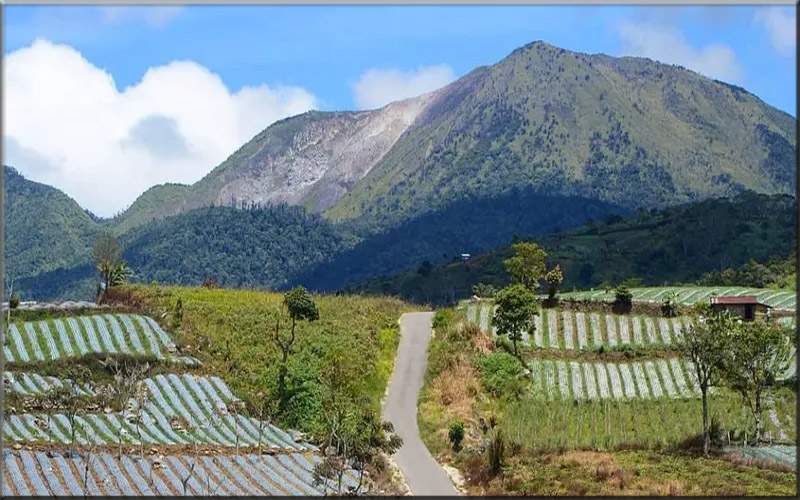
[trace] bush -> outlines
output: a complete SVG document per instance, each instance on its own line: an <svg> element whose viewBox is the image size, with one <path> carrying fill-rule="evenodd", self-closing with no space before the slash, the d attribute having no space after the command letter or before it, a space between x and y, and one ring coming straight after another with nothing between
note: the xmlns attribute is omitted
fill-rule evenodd
<svg viewBox="0 0 800 500"><path fill-rule="evenodd" d="M16 309L19 307L20 301L19 295L16 293L12 293L9 299L9 305L10 309Z"/></svg>
<svg viewBox="0 0 800 500"><path fill-rule="evenodd" d="M626 285L623 284L618 286L614 289L615 297L615 302L622 304L630 305L632 302L632 293Z"/></svg>
<svg viewBox="0 0 800 500"><path fill-rule="evenodd" d="M513 355L514 351L512 342L507 335L498 335L495 340L495 346L499 349L501 349L507 353Z"/></svg>
<svg viewBox="0 0 800 500"><path fill-rule="evenodd" d="M523 385L519 379L519 376L522 370L519 360L513 355L503 352L496 352L488 355L484 355L479 358L479 363L482 374L482 381L486 390L498 397L503 396L514 397L522 392Z"/></svg>
<svg viewBox="0 0 800 500"><path fill-rule="evenodd" d="M456 451L460 450L462 442L465 436L465 432L464 423L461 421L457 421L450 424L448 436L450 442L453 446L453 449Z"/></svg>
<svg viewBox="0 0 800 500"><path fill-rule="evenodd" d="M489 471L492 476L496 476L502 472L505 450L503 436L499 428L494 432L494 436L490 439L487 451L489 466Z"/></svg>
<svg viewBox="0 0 800 500"><path fill-rule="evenodd" d="M453 309L438 309L435 314L432 321L432 328L438 331L442 331L446 329L451 325L454 313Z"/></svg>

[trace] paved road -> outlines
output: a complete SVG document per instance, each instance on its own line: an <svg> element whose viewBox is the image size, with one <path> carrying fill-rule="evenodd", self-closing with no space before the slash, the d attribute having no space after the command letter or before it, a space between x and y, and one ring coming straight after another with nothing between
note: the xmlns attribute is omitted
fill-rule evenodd
<svg viewBox="0 0 800 500"><path fill-rule="evenodd" d="M394 371L390 383L388 395L383 410L383 418L393 423L397 434L403 439L404 444L393 457L404 474L407 483L413 495L454 495L458 494L447 474L432 457L419 436L417 421L417 402L427 362L427 350L431 335L431 324L433 313L412 313L401 316L401 336Z"/></svg>

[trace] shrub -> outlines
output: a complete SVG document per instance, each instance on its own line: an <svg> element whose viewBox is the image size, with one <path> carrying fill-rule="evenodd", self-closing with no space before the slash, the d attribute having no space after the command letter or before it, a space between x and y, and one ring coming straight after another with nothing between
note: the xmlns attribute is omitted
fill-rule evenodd
<svg viewBox="0 0 800 500"><path fill-rule="evenodd" d="M10 309L15 309L19 307L20 301L19 295L16 293L12 293L9 299L9 305Z"/></svg>
<svg viewBox="0 0 800 500"><path fill-rule="evenodd" d="M451 325L454 313L453 309L438 309L434 315L432 322L432 328L438 331L442 331Z"/></svg>
<svg viewBox="0 0 800 500"><path fill-rule="evenodd" d="M502 472L505 450L503 436L499 428L494 432L494 436L490 439L487 450L489 466L489 471L492 476L496 476Z"/></svg>
<svg viewBox="0 0 800 500"><path fill-rule="evenodd" d="M522 389L522 384L518 377L521 372L521 366L519 360L513 355L503 352L496 352L488 355L484 355L479 358L479 363L482 374L482 381L486 390L497 396L506 396L513 397L519 394Z"/></svg>
<svg viewBox="0 0 800 500"><path fill-rule="evenodd" d="M633 295L626 285L623 284L618 286L614 289L615 297L615 302L622 304L629 305L632 303L632 299Z"/></svg>
<svg viewBox="0 0 800 500"><path fill-rule="evenodd" d="M457 421L450 424L448 436L450 442L453 446L453 449L457 451L460 450L462 442L465 436L465 432L464 423L461 421Z"/></svg>
<svg viewBox="0 0 800 500"><path fill-rule="evenodd" d="M490 284L478 283L472 287L473 294L479 297L484 298L492 298L496 295L496 290L494 286Z"/></svg>

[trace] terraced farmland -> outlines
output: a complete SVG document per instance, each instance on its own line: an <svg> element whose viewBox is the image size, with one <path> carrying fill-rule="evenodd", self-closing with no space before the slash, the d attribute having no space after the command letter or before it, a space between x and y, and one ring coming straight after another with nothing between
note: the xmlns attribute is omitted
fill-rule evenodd
<svg viewBox="0 0 800 500"><path fill-rule="evenodd" d="M97 314L93 315L59 318L10 324L5 335L4 350L6 362L23 363L54 360L85 355L89 353L119 353L137 356L151 356L193 366L199 363L195 358L176 355L176 345L156 322L151 318L134 314Z"/></svg>
<svg viewBox="0 0 800 500"><path fill-rule="evenodd" d="M76 418L75 439L80 444L98 443L112 445L116 443L174 445L198 444L228 446L258 446L260 442L265 448L304 450L308 447L295 442L287 433L269 424L241 414L232 409L239 400L219 377L197 377L187 374L167 374L143 380L149 396L144 404L139 427L135 425L137 409L141 403L134 399L130 400L124 412L92 413ZM49 420L45 414L9 415L3 429L5 439L12 442L50 442L67 444L71 441L72 427L66 414L56 413ZM18 374L4 373L4 379L15 381L10 387L11 392L23 391L24 395L45 395L45 380L35 374ZM51 382L52 385L62 385L63 381Z"/></svg>
<svg viewBox="0 0 800 500"><path fill-rule="evenodd" d="M552 309L543 309L540 315L534 317L534 332L524 332L522 336L522 345L546 349L591 349L603 345L613 347L624 345L659 347L668 347L675 344L684 328L690 324L688 318L657 318L642 316L589 313ZM477 322L484 331L489 331L494 306L488 303L467 305L467 321L476 322L474 318L481 318ZM496 328L492 327L492 332L496 334Z"/></svg>
<svg viewBox="0 0 800 500"><path fill-rule="evenodd" d="M699 397L699 392L691 363L676 359L660 360L625 363L580 362L537 360L530 363L533 395L551 400L556 399L589 400L620 400L669 398L674 399Z"/></svg>
<svg viewBox="0 0 800 500"><path fill-rule="evenodd" d="M319 495L346 491L357 484L352 470L343 480L342 490L333 484L314 484L314 468L322 459L315 445L297 441L290 433L248 414L243 403L220 377L214 375L200 376L185 371L199 366L199 360L179 354L175 343L153 319L135 314L97 314L86 316L65 317L11 324L4 351L13 371L3 372L3 387L6 397L6 413L3 425L4 439L15 451L4 451L4 495L286 495ZM175 362L138 382L139 389L115 411L108 406L109 385L92 382L77 384L70 380L34 373L35 363L77 357L90 353L126 354L136 358L152 357ZM45 413L43 404L61 388L88 403L85 409L73 414L65 408ZM202 456L198 452L198 446L204 446ZM88 465L88 480L83 484ZM158 373L165 368L171 373Z"/></svg>
<svg viewBox="0 0 800 500"><path fill-rule="evenodd" d="M652 287L632 288L633 300L643 302L659 302L670 292L676 293L678 302L685 305L691 305L701 301L707 301L713 295L724 296L738 296L751 295L756 296L758 300L777 309L796 310L796 293L791 291L785 291L770 289L739 287L709 287L689 286L687 287ZM570 292L559 295L565 299L606 301L611 303L615 298L613 291L607 293L603 290Z"/></svg>
<svg viewBox="0 0 800 500"><path fill-rule="evenodd" d="M314 485L312 468L322 460L311 453L291 453L272 456L250 454L226 456L222 455L196 457L180 454L163 457L150 455L143 457L128 455L119 456L104 452L83 456L76 453L51 453L25 450L13 451L5 450L4 454L5 474L3 489L3 496L72 496L95 495L109 496L234 495L262 496L269 495L319 495L337 492L332 486ZM346 474L342 481L347 486L356 486L356 479ZM88 480L83 482L88 464Z"/></svg>

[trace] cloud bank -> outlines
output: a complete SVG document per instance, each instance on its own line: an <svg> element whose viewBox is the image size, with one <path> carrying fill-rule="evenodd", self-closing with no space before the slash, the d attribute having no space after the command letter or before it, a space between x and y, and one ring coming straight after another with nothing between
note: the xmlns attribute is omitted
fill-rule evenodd
<svg viewBox="0 0 800 500"><path fill-rule="evenodd" d="M353 85L354 100L359 109L374 109L379 108L391 102L420 95L437 89L453 81L456 77L451 67L447 65L424 66L410 71L403 71L396 69L379 69L375 68L365 71Z"/></svg>
<svg viewBox="0 0 800 500"><path fill-rule="evenodd" d="M4 81L5 163L15 167L28 178L58 187L97 215L109 216L127 207L140 194L152 185L167 182L191 183L198 180L255 135L274 121L312 109L316 103L316 97L303 88L261 85L230 91L218 75L191 61L175 61L163 66L149 68L138 83L119 91L109 73L89 62L74 48L40 39L30 45L6 55Z"/></svg>

